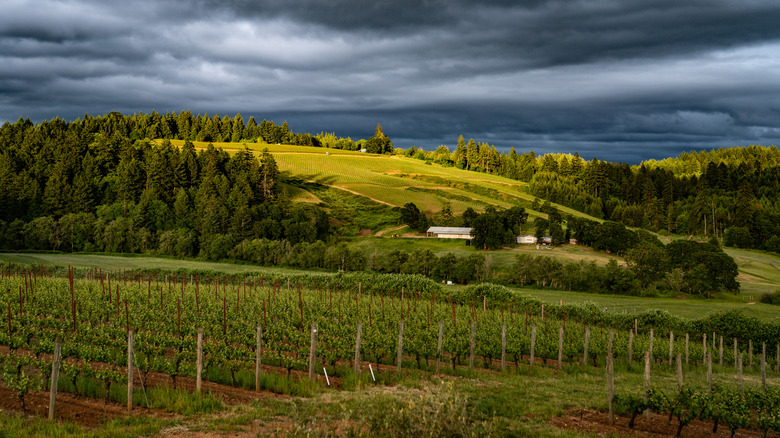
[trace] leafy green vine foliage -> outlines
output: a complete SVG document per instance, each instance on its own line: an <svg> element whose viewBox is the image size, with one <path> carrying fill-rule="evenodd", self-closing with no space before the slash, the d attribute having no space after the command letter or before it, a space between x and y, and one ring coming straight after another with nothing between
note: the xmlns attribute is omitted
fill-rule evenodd
<svg viewBox="0 0 780 438"><path fill-rule="evenodd" d="M711 393L698 391L686 386L671 396L652 387L648 391L646 402L644 397L632 394L618 394L615 399L617 412L633 416L628 426L633 427L635 417L646 408L660 414L668 414L670 419L675 416L678 421L677 437L681 435L682 429L695 419L708 420L713 421L713 433L717 432L719 424L726 423L733 438L737 430L745 428L752 424L764 431L765 435L770 431L780 431L780 390L771 387L766 393L758 388L746 390L745 392L715 384Z"/></svg>
<svg viewBox="0 0 780 438"><path fill-rule="evenodd" d="M32 376L25 372L24 368L28 366L41 366L41 362L24 356L13 355L8 357L3 366L2 374L4 383L14 391L22 407L24 413L27 414L27 408L25 400L25 396L31 391L38 390L42 387L39 376Z"/></svg>
<svg viewBox="0 0 780 438"><path fill-rule="evenodd" d="M615 396L614 400L616 412L621 415L630 415L629 428L634 429L636 417L649 408L649 404L645 401L645 397L643 395L633 394L619 394Z"/></svg>

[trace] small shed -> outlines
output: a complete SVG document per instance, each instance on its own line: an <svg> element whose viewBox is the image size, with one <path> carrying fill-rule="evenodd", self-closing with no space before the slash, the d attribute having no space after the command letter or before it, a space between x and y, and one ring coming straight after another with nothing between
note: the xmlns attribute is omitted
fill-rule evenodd
<svg viewBox="0 0 780 438"><path fill-rule="evenodd" d="M440 238L445 239L461 239L470 240L472 239L471 234L472 228L468 227L430 227L426 233L428 237Z"/></svg>
<svg viewBox="0 0 780 438"><path fill-rule="evenodd" d="M517 243L520 244L536 244L537 240L536 236L532 235L521 235L517 236Z"/></svg>

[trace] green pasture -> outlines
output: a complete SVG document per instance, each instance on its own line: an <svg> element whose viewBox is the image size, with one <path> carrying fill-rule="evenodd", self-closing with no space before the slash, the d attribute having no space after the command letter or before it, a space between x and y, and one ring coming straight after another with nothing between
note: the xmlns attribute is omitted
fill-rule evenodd
<svg viewBox="0 0 780 438"><path fill-rule="evenodd" d="M354 238L349 245L360 249L369 254L375 251L386 252L393 250L401 250L410 253L420 249L430 249L437 257L443 254L450 253L460 256L468 255L477 251L474 247L466 245L466 241L458 239L440 239L423 237L418 237ZM527 254L533 256L548 256L568 262L575 261L595 262L602 265L613 259L617 260L619 264L624 264L623 258L597 251L589 247L573 245L564 245L547 249L537 249L535 245L518 245L515 247L492 251L484 251L483 253L491 258L495 268L507 268L514 264L516 256L520 254ZM387 234L400 233L396 231Z"/></svg>
<svg viewBox="0 0 780 438"><path fill-rule="evenodd" d="M301 272L292 269L278 268L267 268L249 264L224 263L203 261L133 255L71 254L17 253L0 253L0 263L9 263L52 266L72 266L76 268L99 268L105 271L111 271L141 269L151 269L172 270L185 269L211 271L229 274L249 274L255 272Z"/></svg>
<svg viewBox="0 0 780 438"><path fill-rule="evenodd" d="M738 294L723 293L712 299L692 297L670 298L656 298L574 292L545 289L523 288L512 288L517 293L529 296L554 305L559 305L561 301L565 304L592 302L601 308L606 308L610 312L637 314L654 309L667 311L673 315L693 319L698 319L714 313L736 310L742 311L746 315L765 321L780 323L780 306L765 304L758 302L759 296L752 297L757 301L750 301L748 295L744 293Z"/></svg>
<svg viewBox="0 0 780 438"><path fill-rule="evenodd" d="M759 295L780 290L780 256L772 253L762 251L731 248L724 248L725 252L734 258L739 268L739 273L738 280L741 284L743 294L748 294Z"/></svg>
<svg viewBox="0 0 780 438"><path fill-rule="evenodd" d="M534 197L528 193L527 183L516 181L495 175L472 172L401 156L371 154L328 148L257 143L212 143L230 153L245 149L258 153L267 148L272 153L281 171L293 178L308 181L354 193L381 203L400 207L411 201L427 214L439 212L445 204L449 204L456 215L470 207L481 212L489 205L505 208L522 205L529 213L529 221L543 214L530 209ZM290 191L290 199L306 202L316 202L317 196L300 189ZM566 207L555 205L565 214L587 217L585 214ZM197 149L207 148L208 142L193 142ZM173 145L180 147L185 143L181 140L170 140Z"/></svg>

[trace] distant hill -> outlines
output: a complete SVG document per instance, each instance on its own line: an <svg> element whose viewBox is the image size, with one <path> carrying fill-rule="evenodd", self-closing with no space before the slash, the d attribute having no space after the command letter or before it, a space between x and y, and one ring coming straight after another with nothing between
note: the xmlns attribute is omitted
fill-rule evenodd
<svg viewBox="0 0 780 438"><path fill-rule="evenodd" d="M541 216L543 200L574 217L613 221L667 235L718 237L728 246L780 251L780 153L776 147L752 146L682 154L678 157L632 166L565 154L499 153L494 146L461 138L452 150L442 145L431 151L394 149L379 125L373 138L355 141L328 133L294 133L287 124L225 116L182 113L88 116L69 123L58 119L35 124L23 118L0 129L0 218L5 225L5 246L47 246L50 235L24 242L24 225L39 219L36 229L52 229L58 249L67 240L75 250L75 231L63 234L58 220L84 213L103 220L99 239L90 231L95 248L108 247L124 251L139 251L162 242L195 252L205 242L219 255L225 247L252 236L305 241L307 233L323 237L328 233L321 215L331 213L330 227L343 227L353 221L370 231L398 221L392 209L412 202L436 224L469 209L524 207L530 214L529 223ZM43 218L51 218L56 223L48 228ZM382 154L358 152L365 148ZM133 234L132 243L122 236Z"/></svg>

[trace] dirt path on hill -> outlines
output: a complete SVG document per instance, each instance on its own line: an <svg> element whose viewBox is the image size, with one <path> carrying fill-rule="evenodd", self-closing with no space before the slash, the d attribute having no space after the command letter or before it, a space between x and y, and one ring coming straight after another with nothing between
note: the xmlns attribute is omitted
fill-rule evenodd
<svg viewBox="0 0 780 438"><path fill-rule="evenodd" d="M382 234L383 234L387 232L394 231L404 228L407 225L401 225L397 226L388 228L378 231L373 235L380 238Z"/></svg>

